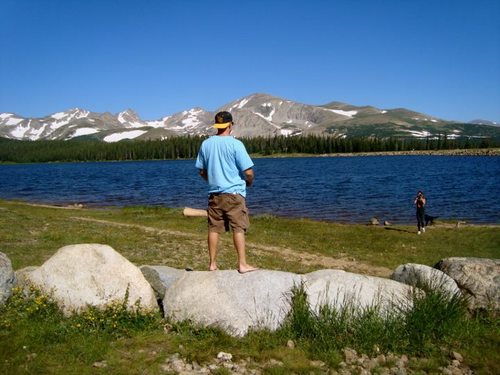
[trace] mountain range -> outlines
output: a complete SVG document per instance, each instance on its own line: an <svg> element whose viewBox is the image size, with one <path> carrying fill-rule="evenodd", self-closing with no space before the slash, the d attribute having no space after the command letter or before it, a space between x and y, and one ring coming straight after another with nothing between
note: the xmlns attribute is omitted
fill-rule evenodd
<svg viewBox="0 0 500 375"><path fill-rule="evenodd" d="M338 102L333 102L319 106L300 103L264 94L253 94L229 103L213 112L207 111L201 108L194 108L152 121L142 120L131 108L117 114L92 112L78 108L52 114L42 118L27 118L11 113L0 113L0 137L21 140L65 140L83 138L97 139L107 142L114 142L126 139L161 139L169 137L191 135L209 135L215 132L212 126L215 113L221 110L231 111L235 122L232 133L237 137L248 137L282 135L287 136L314 134L327 134L340 137L369 136L377 137L434 138L445 134L449 140L463 137L500 139L500 127L494 122L479 120L469 123L462 123L443 119L402 108L390 109L381 109L371 106L359 106Z"/></svg>

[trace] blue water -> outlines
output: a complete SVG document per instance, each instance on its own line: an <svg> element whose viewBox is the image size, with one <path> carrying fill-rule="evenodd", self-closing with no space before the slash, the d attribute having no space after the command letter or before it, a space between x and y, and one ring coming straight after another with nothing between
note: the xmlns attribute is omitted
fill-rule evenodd
<svg viewBox="0 0 500 375"><path fill-rule="evenodd" d="M459 219L474 223L500 223L500 157L420 156L361 156L357 157L275 158L255 159L255 184L248 190L247 204L252 215L268 213L279 216L301 217L332 221L365 223L372 217L396 223L415 223L413 198L417 190L424 190L428 200L427 213L445 219ZM87 206L109 206L158 205L172 207L188 207L204 208L206 204L206 184L199 176L192 160L175 161L153 161L0 165L0 198L61 205L81 203Z"/></svg>

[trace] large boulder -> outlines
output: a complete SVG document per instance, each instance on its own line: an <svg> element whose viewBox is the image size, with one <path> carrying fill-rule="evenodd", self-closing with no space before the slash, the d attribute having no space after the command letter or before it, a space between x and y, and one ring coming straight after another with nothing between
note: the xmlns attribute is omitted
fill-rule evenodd
<svg viewBox="0 0 500 375"><path fill-rule="evenodd" d="M460 290L469 297L469 308L472 310L492 310L497 313L500 312L500 259L473 258L471 257L451 257L439 261L434 267L442 271L455 280Z"/></svg>
<svg viewBox="0 0 500 375"><path fill-rule="evenodd" d="M186 272L172 284L170 288L166 289L163 305L165 315L179 321L189 319L198 324L208 326L217 326L236 336L243 336L252 328L267 328L273 330L279 327L290 310L289 291L296 285L301 285L301 276L292 273L267 270L259 270L241 274L236 271L198 271Z"/></svg>
<svg viewBox="0 0 500 375"><path fill-rule="evenodd" d="M44 293L51 294L62 309L67 314L84 310L88 305L103 307L114 302L123 302L128 294L127 306L133 310L137 301L142 309L151 310L158 308L154 292L152 288L138 268L109 246L97 244L77 244L63 247L40 267L23 275L26 280L39 288Z"/></svg>
<svg viewBox="0 0 500 375"><path fill-rule="evenodd" d="M398 266L391 276L390 279L410 285L420 287L429 287L432 289L439 289L451 296L460 294L460 290L456 282L450 276L439 270L425 265L412 263L409 263Z"/></svg>
<svg viewBox="0 0 500 375"><path fill-rule="evenodd" d="M9 298L12 292L12 288L15 282L15 274L12 267L10 259L3 253L0 252L0 306L4 305L5 301Z"/></svg>
<svg viewBox="0 0 500 375"><path fill-rule="evenodd" d="M236 336L244 335L251 329L265 328L274 330L281 326L291 309L291 297L294 287L304 287L308 297L308 302L313 312L318 312L321 305L328 305L336 309L342 309L348 305L358 311L377 305L382 313L389 311L400 311L411 306L410 296L414 288L405 284L383 278L360 275L338 270L323 270L301 275L285 272L266 270L260 270L240 275L237 271L198 271L177 273L167 269L170 278L165 287L165 294L163 304L165 315L177 321L188 320L203 326L217 326Z"/></svg>
<svg viewBox="0 0 500 375"><path fill-rule="evenodd" d="M375 306L379 307L381 313L392 311L404 310L412 306L410 298L413 288L405 284L379 277L361 275L348 272L341 270L325 269L309 273L303 276L305 290L308 296L308 301L311 308L314 312L318 312L321 306L327 305L335 309L340 310L347 307L351 307L358 311Z"/></svg>

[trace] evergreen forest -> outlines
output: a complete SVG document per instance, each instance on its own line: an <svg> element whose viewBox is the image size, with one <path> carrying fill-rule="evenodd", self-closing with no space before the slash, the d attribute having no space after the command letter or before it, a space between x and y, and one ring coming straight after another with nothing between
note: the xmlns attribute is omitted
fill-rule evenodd
<svg viewBox="0 0 500 375"><path fill-rule="evenodd" d="M207 137L197 136L183 136L159 140L126 140L114 143L110 143L94 140L75 140L61 141L57 140L23 141L0 138L0 162L7 163L108 161L143 160L186 159L196 158L201 142ZM241 139L250 154L262 156L308 154L312 155L342 153L381 152L423 150L439 150L485 148L498 147L498 142L490 139L448 139L445 135L436 139L378 138L369 137L347 138L319 135L310 135L306 136L290 137L283 136L244 138Z"/></svg>

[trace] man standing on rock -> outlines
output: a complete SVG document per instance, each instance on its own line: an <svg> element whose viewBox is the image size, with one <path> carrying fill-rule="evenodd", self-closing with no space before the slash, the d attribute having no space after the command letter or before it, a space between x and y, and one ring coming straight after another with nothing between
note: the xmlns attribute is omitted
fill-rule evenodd
<svg viewBox="0 0 500 375"><path fill-rule="evenodd" d="M217 270L216 258L218 247L219 235L231 227L233 234L233 241L238 257L239 264L238 270L241 274L258 269L246 263L245 240L245 234L249 226L249 218L245 200L246 196L246 187L252 185L254 178L253 163L242 142L231 136L232 129L234 125L232 115L228 112L224 111L216 114L214 127L217 131L217 135L209 137L201 145L197 158L196 163L200 176L209 183L208 212L208 229L209 271Z"/></svg>

